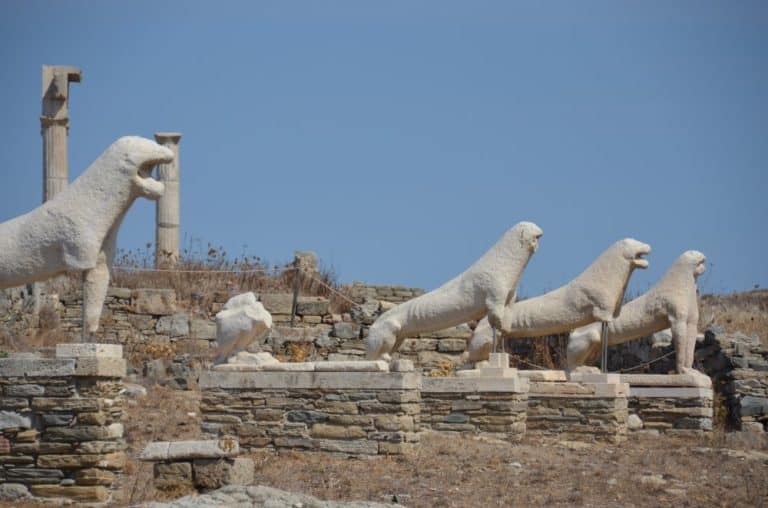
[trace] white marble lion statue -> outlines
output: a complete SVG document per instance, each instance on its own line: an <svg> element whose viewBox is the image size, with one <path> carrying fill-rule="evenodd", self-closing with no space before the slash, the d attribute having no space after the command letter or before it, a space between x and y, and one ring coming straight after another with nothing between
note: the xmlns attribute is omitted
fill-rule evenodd
<svg viewBox="0 0 768 508"><path fill-rule="evenodd" d="M124 216L137 196L155 200L163 195L164 185L150 176L155 165L172 161L173 153L168 149L150 140L139 137L122 137L115 142L93 162L91 166L58 195L30 212L0 224L0 289L48 279L67 272L81 272L83 276L83 300L84 336L94 333L98 328L103 303L109 283L109 270L114 256L117 233Z"/></svg>
<svg viewBox="0 0 768 508"><path fill-rule="evenodd" d="M662 278L646 293L624 305L618 318L609 323L607 329L607 339L610 346L637 339L670 328L676 353L676 369L679 374L695 374L699 372L692 369L694 352L698 329L699 312L696 279L706 271L704 254L698 251L690 250L680 255ZM568 368L574 368L594 361L599 355L601 343L600 325L596 323L576 329L570 333L567 349Z"/></svg>
<svg viewBox="0 0 768 508"><path fill-rule="evenodd" d="M538 226L530 222L521 222L507 231L495 245L463 273L436 289L399 305L382 314L371 327L365 341L368 359L389 359L392 352L396 351L404 338L447 328L481 318L487 314L490 320L498 324L505 306L515 298L515 292L521 275L538 246L539 240L543 233Z"/></svg>

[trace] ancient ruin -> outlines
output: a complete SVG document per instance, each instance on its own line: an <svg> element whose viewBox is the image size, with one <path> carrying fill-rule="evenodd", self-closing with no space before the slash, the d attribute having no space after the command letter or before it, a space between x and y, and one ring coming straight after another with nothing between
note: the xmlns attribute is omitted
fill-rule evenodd
<svg viewBox="0 0 768 508"><path fill-rule="evenodd" d="M154 134L156 142L170 149L174 155L173 160L157 165L158 180L163 183L165 190L163 194L156 202L155 259L155 267L160 268L172 268L178 262L179 256L180 190L180 175L179 142L182 134L173 132L159 132Z"/></svg>

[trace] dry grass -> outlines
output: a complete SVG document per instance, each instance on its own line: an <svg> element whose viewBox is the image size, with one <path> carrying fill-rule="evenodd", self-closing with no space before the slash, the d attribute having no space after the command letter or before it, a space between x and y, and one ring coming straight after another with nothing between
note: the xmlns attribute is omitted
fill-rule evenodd
<svg viewBox="0 0 768 508"><path fill-rule="evenodd" d="M618 446L597 444L571 450L571 443L527 437L522 444L512 445L503 441L429 434L422 439L420 450L411 456L356 460L323 455L258 453L253 455L257 465L256 483L328 499L397 502L411 507L535 506L764 506L768 499L768 465L763 461L732 458L717 452L693 453L691 448L717 446L716 438L689 440L662 437L651 441L632 441ZM647 481L653 474L662 481Z"/></svg>
<svg viewBox="0 0 768 508"><path fill-rule="evenodd" d="M747 292L728 295L703 295L700 299L700 320L699 329L703 330L712 325L718 325L730 332L740 332L750 335L755 335L759 337L764 345L768 346L768 290L755 290Z"/></svg>

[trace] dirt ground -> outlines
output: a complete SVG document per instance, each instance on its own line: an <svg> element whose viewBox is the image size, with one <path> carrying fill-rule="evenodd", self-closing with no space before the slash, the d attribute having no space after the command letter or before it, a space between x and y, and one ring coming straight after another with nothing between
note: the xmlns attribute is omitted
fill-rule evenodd
<svg viewBox="0 0 768 508"><path fill-rule="evenodd" d="M413 456L352 459L317 454L285 453L255 453L256 471L255 483L332 500L366 500L417 507L530 506L768 506L768 444L766 440L743 434L715 432L711 438L633 438L619 445L589 444L528 436L522 443L515 445L494 439L453 437L428 433L422 439L420 448ZM130 405L126 428L130 455L135 457L149 440L190 439L199 437L198 394L154 387L147 396ZM115 502L121 505L178 497L189 492L160 493L151 487L151 466L131 460L123 484L123 493Z"/></svg>

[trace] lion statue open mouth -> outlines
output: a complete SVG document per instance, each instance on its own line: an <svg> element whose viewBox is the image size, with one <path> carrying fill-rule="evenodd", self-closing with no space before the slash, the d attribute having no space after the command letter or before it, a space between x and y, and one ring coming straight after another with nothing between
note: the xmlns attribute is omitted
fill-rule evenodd
<svg viewBox="0 0 768 508"><path fill-rule="evenodd" d="M504 338L538 337L568 332L573 329L597 321L611 321L619 315L622 300L631 274L637 268L644 269L648 267L648 262L645 258L651 251L651 246L630 238L617 241L605 251L579 276L564 286L540 296L512 303L505 308L499 329ZM487 359L493 344L493 323L483 318L479 323L469 341L467 350L459 359L463 362L476 362Z"/></svg>
<svg viewBox="0 0 768 508"><path fill-rule="evenodd" d="M84 334L97 331L103 302L109 282L109 270L114 256L117 232L126 213L137 197L155 200L163 196L164 184L150 177L155 165L173 161L173 151L147 139L131 136L118 139L91 164L88 169L62 192L46 203L26 214L0 224L0 288L13 287L50 278L68 272L82 272L84 285Z"/></svg>
<svg viewBox="0 0 768 508"><path fill-rule="evenodd" d="M672 339L676 352L676 371L681 374L699 372L692 369L699 317L696 278L706 271L704 254L698 251L692 250L680 255L659 282L646 293L624 305L618 318L609 323L607 329L608 345L615 345L650 335L669 327L672 333ZM601 344L600 327L597 323L576 329L570 333L567 350L568 368L574 368L596 360Z"/></svg>

